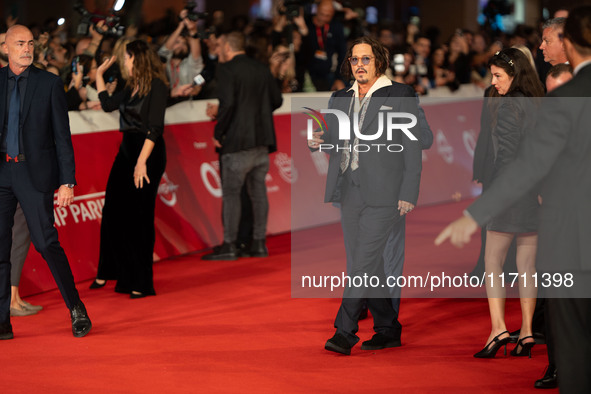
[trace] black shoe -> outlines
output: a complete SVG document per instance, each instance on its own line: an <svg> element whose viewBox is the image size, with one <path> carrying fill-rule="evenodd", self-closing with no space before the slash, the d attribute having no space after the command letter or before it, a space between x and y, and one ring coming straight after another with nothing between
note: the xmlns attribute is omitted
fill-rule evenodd
<svg viewBox="0 0 591 394"><path fill-rule="evenodd" d="M544 333L535 331L533 333L534 340L536 344L546 344L545 335ZM520 334L520 330L516 330L510 333L510 339L511 337L510 343L517 343Z"/></svg>
<svg viewBox="0 0 591 394"><path fill-rule="evenodd" d="M389 337L381 333L376 333L371 339L363 342L361 348L363 350L378 350L388 348L399 347L401 346L401 342L400 338L395 338Z"/></svg>
<svg viewBox="0 0 591 394"><path fill-rule="evenodd" d="M218 247L214 248L213 252L205 255L201 257L202 260L215 261L222 260L226 261L230 261L237 260L238 256L237 255L237 249L234 243L228 243L224 242L223 244Z"/></svg>
<svg viewBox="0 0 591 394"><path fill-rule="evenodd" d="M13 334L12 327L10 323L4 323L0 324L0 340L14 339L13 338Z"/></svg>
<svg viewBox="0 0 591 394"><path fill-rule="evenodd" d="M95 279L89 287L89 289L97 289L101 288L105 286L107 282L105 279L105 282L103 284L99 284Z"/></svg>
<svg viewBox="0 0 591 394"><path fill-rule="evenodd" d="M72 325L72 332L75 337L82 337L86 335L91 330L92 324L89 318L86 310L84 305L81 301L70 310Z"/></svg>
<svg viewBox="0 0 591 394"><path fill-rule="evenodd" d="M530 359L531 357L531 350L535 344L535 342L528 342L526 343L522 342L526 339L530 339L528 338L534 339L534 337L532 336L527 336L522 338L517 342L517 346L511 351L511 355L514 356L524 356L528 355Z"/></svg>
<svg viewBox="0 0 591 394"><path fill-rule="evenodd" d="M325 349L331 351L347 355L350 355L352 347L347 340L342 334L337 333L331 338L327 341L325 345Z"/></svg>
<svg viewBox="0 0 591 394"><path fill-rule="evenodd" d="M134 292L130 293L130 299L137 299L146 297L146 294L142 293L132 293Z"/></svg>
<svg viewBox="0 0 591 394"><path fill-rule="evenodd" d="M536 380L534 387L540 389L553 389L558 387L558 383L557 372L556 367L552 366L553 365L548 365L545 372L544 376L540 379Z"/></svg>
<svg viewBox="0 0 591 394"><path fill-rule="evenodd" d="M509 331L504 331L496 336L480 351L473 356L479 358L494 358L497 352L501 346L504 346L504 355L507 356L507 343L511 342L509 336L499 340L500 335L509 334Z"/></svg>
<svg viewBox="0 0 591 394"><path fill-rule="evenodd" d="M237 241L236 244L237 253L237 257L247 257L245 258L251 257L249 243L248 243Z"/></svg>
<svg viewBox="0 0 591 394"><path fill-rule="evenodd" d="M265 239L261 239L263 240L254 240L252 241L249 253L250 257L268 257L268 250L265 244Z"/></svg>
<svg viewBox="0 0 591 394"><path fill-rule="evenodd" d="M510 339L509 343L517 343L519 338L520 332L520 330L516 330L510 333Z"/></svg>

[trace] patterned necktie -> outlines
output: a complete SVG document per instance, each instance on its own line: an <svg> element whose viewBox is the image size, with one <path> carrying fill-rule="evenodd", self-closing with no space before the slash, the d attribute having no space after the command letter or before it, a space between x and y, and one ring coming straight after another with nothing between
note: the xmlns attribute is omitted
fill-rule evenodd
<svg viewBox="0 0 591 394"><path fill-rule="evenodd" d="M357 136L354 140L351 163L351 170L354 171L359 168L359 153L358 149L354 149L359 145L359 139ZM366 97L362 100L359 115L359 131L361 131L364 120L366 113L369 100L368 97Z"/></svg>
<svg viewBox="0 0 591 394"><path fill-rule="evenodd" d="M15 76L14 88L10 98L7 133L6 141L7 153L11 158L17 157L19 153L19 133L20 111L20 105L19 76Z"/></svg>

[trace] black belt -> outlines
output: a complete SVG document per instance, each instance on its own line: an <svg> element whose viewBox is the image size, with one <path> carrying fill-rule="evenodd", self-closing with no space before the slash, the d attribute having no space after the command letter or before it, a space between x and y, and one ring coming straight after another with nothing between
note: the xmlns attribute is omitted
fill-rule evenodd
<svg viewBox="0 0 591 394"><path fill-rule="evenodd" d="M5 154L6 163L7 162L13 162L15 163L27 161L24 154L19 154L15 157L13 158L11 157L7 154Z"/></svg>

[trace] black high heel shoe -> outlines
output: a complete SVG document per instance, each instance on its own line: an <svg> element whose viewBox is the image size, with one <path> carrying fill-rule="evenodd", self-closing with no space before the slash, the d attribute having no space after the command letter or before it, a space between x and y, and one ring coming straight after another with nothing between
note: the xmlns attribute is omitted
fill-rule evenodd
<svg viewBox="0 0 591 394"><path fill-rule="evenodd" d="M507 343L511 342L509 336L499 340L500 335L509 334L509 331L504 331L493 338L493 340L486 345L483 349L474 355L474 357L479 358L494 358L497 352L501 346L504 346L504 355L507 356Z"/></svg>
<svg viewBox="0 0 591 394"><path fill-rule="evenodd" d="M529 338L534 339L534 337L532 336L527 336L522 338L517 342L517 346L509 353L513 356L529 356L530 359L531 357L531 350L535 344L535 340L534 342L529 342L525 343L523 342L524 340ZM517 350L521 345L521 351L517 351Z"/></svg>
<svg viewBox="0 0 591 394"><path fill-rule="evenodd" d="M107 282L105 279L105 282L103 284L99 284L95 279L89 287L89 289L97 289L101 288L105 286Z"/></svg>

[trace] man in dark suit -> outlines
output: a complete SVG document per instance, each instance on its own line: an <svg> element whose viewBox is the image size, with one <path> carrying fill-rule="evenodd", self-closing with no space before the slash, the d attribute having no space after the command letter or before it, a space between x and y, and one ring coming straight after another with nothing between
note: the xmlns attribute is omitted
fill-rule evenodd
<svg viewBox="0 0 591 394"><path fill-rule="evenodd" d="M75 180L74 156L63 84L59 78L32 66L34 45L33 36L29 29L19 24L8 29L3 49L9 58L9 66L0 70L0 271L0 338L9 339L13 337L10 321L10 267L11 233L17 202L21 205L28 224L33 244L47 262L71 315L73 336L82 337L91 330L91 322L79 297L65 252L59 244L57 231L54 226L53 200L54 192L58 187L57 198L58 206L65 207L72 203Z"/></svg>
<svg viewBox="0 0 591 394"><path fill-rule="evenodd" d="M418 113L417 102L413 89L408 86L392 82L383 74L388 66L388 52L378 41L370 37L362 37L353 42L347 54L348 62L343 65L346 74L356 79L351 89L334 92L329 103L329 109L340 111L351 119L348 130L341 129L341 122L336 122L336 116L327 116L327 132L314 132L314 137L308 141L309 148L330 152L325 198L325 202L339 202L341 207L341 218L347 257L348 274L350 278L377 277L380 284L372 289L370 285L355 286L353 281L345 287L342 303L335 320L336 334L324 344L327 350L349 355L357 341L358 320L365 301L373 317L376 334L362 345L362 350L375 350L400 346L401 327L385 281L383 253L388 237L396 223L415 207L418 196L422 161L420 141L413 135L419 135L417 125ZM376 136L382 122L392 112L397 113L394 123L409 125L408 119L398 121L400 114L410 115L414 120L409 135L398 130ZM357 136L344 141L340 139L343 130Z"/></svg>
<svg viewBox="0 0 591 394"><path fill-rule="evenodd" d="M234 260L238 257L236 243L241 213L241 191L245 182L252 203L253 223L253 238L248 255L255 257L262 257L268 254L265 242L268 208L265 179L269 169L269 153L276 151L276 140L272 112L282 104L281 93L268 68L245 54L245 39L243 33L233 32L219 36L220 63L217 72L219 106L214 136L214 145L220 150L222 189L224 240L223 244L208 255L203 256L203 260Z"/></svg>
<svg viewBox="0 0 591 394"><path fill-rule="evenodd" d="M484 224L541 181L543 201L540 212L538 249L537 253L538 287L545 288L550 326L555 343L556 366L559 373L559 386L562 393L591 393L591 262L591 204L591 134L589 130L591 118L591 6L581 6L570 12L564 28L564 45L567 57L574 70L574 76L572 80L550 92L540 108L535 132L527 135L514 162L494 181L489 190L470 206L463 217L450 224L434 241L439 244L449 238L453 244L460 246L469 241L479 224ZM553 282L554 278L568 282Z"/></svg>

